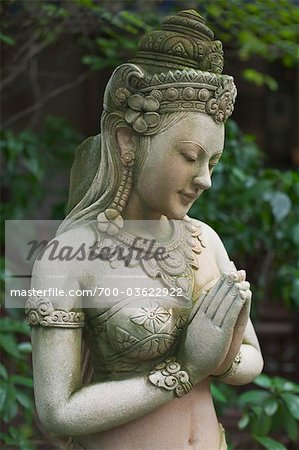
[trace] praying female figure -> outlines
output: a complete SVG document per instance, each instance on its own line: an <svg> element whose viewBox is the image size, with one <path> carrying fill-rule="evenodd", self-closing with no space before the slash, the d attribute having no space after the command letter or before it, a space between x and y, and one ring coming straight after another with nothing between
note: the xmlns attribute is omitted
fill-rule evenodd
<svg viewBox="0 0 299 450"><path fill-rule="evenodd" d="M210 391L212 377L233 385L249 383L262 371L263 362L257 338L249 317L251 293L244 271L236 269L216 232L206 224L187 216L189 208L211 184L211 175L222 154L224 142L224 123L232 113L236 92L232 77L222 75L223 61L222 46L200 15L194 11L183 11L165 19L161 29L147 33L140 41L135 59L116 68L106 88L101 121L101 135L87 139L77 150L71 176L68 214L58 231L56 239L62 247L85 248L76 259L51 261L46 250L41 259L36 261L31 284L37 289L59 288L64 297L32 297L27 303L28 322L32 327L34 386L38 416L47 428L58 435L70 436L69 448L95 450L196 450L226 449L224 430L218 422Z"/></svg>

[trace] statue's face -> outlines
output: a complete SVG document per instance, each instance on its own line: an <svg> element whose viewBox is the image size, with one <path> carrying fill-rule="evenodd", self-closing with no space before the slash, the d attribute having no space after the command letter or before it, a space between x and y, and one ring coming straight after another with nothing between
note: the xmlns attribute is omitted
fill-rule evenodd
<svg viewBox="0 0 299 450"><path fill-rule="evenodd" d="M138 178L137 184L134 189L134 193L138 198L141 205L149 215L156 214L164 215L171 219L180 219L184 217L194 202L202 193L211 186L211 175L213 168L220 158L222 153L224 142L224 125L216 124L210 116L200 113L188 113L188 116L162 133L152 137L149 153L143 165Z"/></svg>

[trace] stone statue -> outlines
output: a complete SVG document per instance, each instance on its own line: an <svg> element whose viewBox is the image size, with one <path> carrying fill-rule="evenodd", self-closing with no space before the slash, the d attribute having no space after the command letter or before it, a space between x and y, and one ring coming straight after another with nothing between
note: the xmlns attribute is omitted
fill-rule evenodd
<svg viewBox="0 0 299 450"><path fill-rule="evenodd" d="M78 148L72 170L68 214L56 237L63 249L74 249L74 257L51 260L48 247L34 265L32 285L46 294L28 299L26 309L32 330L34 384L37 412L44 425L54 433L70 437L69 448L114 450L227 449L223 427L217 421L210 391L211 376L233 385L248 383L262 371L263 362L258 341L249 317L251 293L244 271L236 269L216 232L207 225L186 215L192 204L211 184L211 174L223 151L225 122L232 113L236 92L232 77L221 74L223 67L223 47L200 15L194 11L184 11L164 19L161 30L147 33L140 41L135 59L118 67L112 75L105 92L100 135L88 139ZM46 295L54 285L65 295ZM84 289L94 293L87 299L83 294Z"/></svg>

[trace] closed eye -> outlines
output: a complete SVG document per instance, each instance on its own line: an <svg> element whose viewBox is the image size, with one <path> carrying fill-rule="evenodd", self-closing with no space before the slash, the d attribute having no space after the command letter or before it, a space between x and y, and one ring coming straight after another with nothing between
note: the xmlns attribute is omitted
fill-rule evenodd
<svg viewBox="0 0 299 450"><path fill-rule="evenodd" d="M209 167L212 169L216 166L220 159L220 157L216 157L218 158L212 158L209 163Z"/></svg>
<svg viewBox="0 0 299 450"><path fill-rule="evenodd" d="M194 156L186 153L182 153L183 157L189 162L194 162L198 159Z"/></svg>

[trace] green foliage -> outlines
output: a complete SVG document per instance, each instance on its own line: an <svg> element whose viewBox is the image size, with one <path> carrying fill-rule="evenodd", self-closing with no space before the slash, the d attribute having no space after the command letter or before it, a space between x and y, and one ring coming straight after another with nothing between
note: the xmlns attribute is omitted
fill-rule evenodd
<svg viewBox="0 0 299 450"><path fill-rule="evenodd" d="M198 8L213 26L216 36L228 46L236 49L240 58L245 61L249 60L252 56L257 56L268 62L281 61L285 67L295 67L299 61L299 30L298 26L299 20L299 7L298 2L286 0L254 0L249 2L245 0L216 0L209 2L197 0ZM264 84L273 91L278 87L276 81L268 75L261 73L248 66L243 72L243 77L248 81L258 85Z"/></svg>
<svg viewBox="0 0 299 450"><path fill-rule="evenodd" d="M264 74L253 69L248 68L243 71L243 75L244 79L258 86L261 86L266 85L270 90L274 91L278 89L278 84L273 78L266 74Z"/></svg>
<svg viewBox="0 0 299 450"><path fill-rule="evenodd" d="M285 0L273 1L256 0L252 2L247 2L243 0L233 0L228 3L226 0L218 0L209 2L198 0L198 9L213 27L215 34L226 46L236 48L240 58L245 61L256 55L267 61L271 62L279 60L287 67L295 67L299 60L299 33L297 25L299 21L299 5ZM161 21L160 12L156 10L156 16L146 11L146 15L141 12L136 13L127 10L112 14L105 8L97 9L101 17L105 19L105 24L101 31L104 36L96 39L97 48L92 49L94 53L83 57L82 62L88 65L94 70L100 70L105 67L114 67L133 55L137 36L151 28L157 26ZM271 90L278 90L278 83L269 74L262 73L249 66L242 71L244 79L259 86L265 85ZM176 9L180 10L183 7L179 4Z"/></svg>
<svg viewBox="0 0 299 450"><path fill-rule="evenodd" d="M83 52L82 62L94 70L101 70L106 67L114 67L126 60L135 52L137 38L150 28L157 27L165 13L159 6L159 2L152 1L148 7L144 7L144 1L122 1L117 5L113 2L101 2L90 0L78 0L56 4L51 1L35 2L18 2L18 0L10 0L10 2L4 1L4 8L9 11L13 4L18 3L18 12L27 19L22 21L21 32L18 37L12 37L10 14L3 21L4 32L0 38L5 45L17 45L24 42L25 35L35 50L25 55L25 59L34 57L41 50L55 43L67 32L74 36L74 42ZM270 75L259 72L251 66L250 58L257 57L269 62L280 61L285 67L295 67L299 60L299 33L298 29L299 17L299 7L297 2L286 0L254 0L249 2L245 0L215 0L211 3L204 0L197 0L194 6L208 21L212 26L218 39L222 40L225 46L233 49L244 62L249 61L243 72L244 79L259 85L264 85L273 90L277 89L277 83ZM173 2L169 7L168 13L186 8L182 2ZM88 21L81 20L88 16Z"/></svg>
<svg viewBox="0 0 299 450"><path fill-rule="evenodd" d="M34 446L31 444L33 415L34 407L33 403L32 376L31 365L27 357L31 352L31 344L29 340L29 327L21 320L8 316L0 319L0 345L3 355L10 359L7 367L0 363L0 411L2 419L5 423L10 425L7 432L2 431L0 435L6 445L12 445L21 450L33 450ZM19 422L22 418L22 423Z"/></svg>
<svg viewBox="0 0 299 450"><path fill-rule="evenodd" d="M26 130L17 135L10 130L1 133L0 147L6 168L2 178L2 185L7 198L5 203L1 204L4 219L27 219L31 217L38 217L37 213L45 197L45 192L56 192L56 197L63 206L54 205L51 215L62 218L64 214L62 209L66 202L66 190L63 184L56 186L55 179L57 168L57 160L60 160L59 171L60 176L64 169L69 170L75 148L82 137L62 118L49 116L45 121L42 131L37 134L30 130ZM32 442L34 405L33 401L31 364L29 357L31 350L31 344L29 339L30 329L25 323L24 316L20 311L8 310L8 316L0 319L0 347L2 351L4 364L0 365L1 386L0 391L0 410L3 421L10 425L7 432L1 432L1 439L8 445L12 445L21 450L31 450L35 448ZM1 294L4 295L4 260L1 258Z"/></svg>
<svg viewBox="0 0 299 450"><path fill-rule="evenodd" d="M1 32L0 33L0 41L8 45L13 45L15 44L15 40L11 37Z"/></svg>
<svg viewBox="0 0 299 450"><path fill-rule="evenodd" d="M283 171L263 167L263 155L255 143L252 136L243 135L234 122L230 120L227 125L227 134L224 153L213 175L213 186L192 208L191 215L204 221L211 225L222 238L231 257L239 267L243 267L250 272L251 280L254 286L256 299L269 298L273 300L284 300L287 306L299 308L299 270L297 262L299 245L299 174L294 171Z"/></svg>
<svg viewBox="0 0 299 450"><path fill-rule="evenodd" d="M38 135L30 130L26 130L17 135L9 129L1 133L0 146L6 168L2 178L2 185L6 198L1 198L6 202L0 205L5 219L26 219L36 216L50 183L52 192L56 189L53 180L57 166L57 159L60 159L60 174L64 167L69 169L75 148L81 138L79 134L62 118L50 116L45 120L44 129ZM7 432L1 432L1 439L8 445L13 445L22 450L30 450L34 448L31 441L33 426L32 426L34 406L33 407L32 377L31 364L27 355L31 353L31 344L29 340L29 327L25 324L23 314L21 318L14 310L9 310L9 315L0 319L0 346L6 366L0 365L1 386L0 391L0 410L3 421L8 424L12 423ZM3 298L4 264L1 258L1 291ZM61 191L56 192L57 197L65 204L66 193ZM24 422L19 426L21 417ZM61 210L60 217L64 216Z"/></svg>
<svg viewBox="0 0 299 450"><path fill-rule="evenodd" d="M114 68L118 65L134 55L136 48L136 41L140 35L151 29L148 18L146 22L138 15L129 11L121 11L114 15L106 11L101 10L101 15L103 21L104 19L104 24L101 29L101 36L96 38L95 41L96 46L92 49L94 53L86 55L82 58L82 62L90 67L94 70L101 70L107 67Z"/></svg>
<svg viewBox="0 0 299 450"><path fill-rule="evenodd" d="M272 378L264 374L262 374L253 381L260 389L249 391L239 396L237 402L244 415L239 422L239 429L249 428L253 439L260 443L265 448L271 450L275 449L280 450L286 450L286 447L274 439L266 436L282 431L294 444L298 438L299 404L299 385L298 385L283 378L277 377Z"/></svg>
<svg viewBox="0 0 299 450"><path fill-rule="evenodd" d="M267 449L272 450L286 450L288 449L274 438L278 435L284 436L285 440L289 439L295 446L298 438L299 402L299 385L280 377L272 377L262 374L256 378L253 382L260 389L251 389L237 396L236 389L217 381L212 382L211 389L217 413L220 417L224 414L227 407L233 407L242 412L242 416L238 424L240 430L249 429L253 441L257 442Z"/></svg>
<svg viewBox="0 0 299 450"><path fill-rule="evenodd" d="M57 161L60 160L60 173L63 167L69 169L75 148L81 139L80 135L69 125L65 119L52 116L48 116L45 121L43 130L37 134L30 130L24 130L18 135L10 130L3 131L0 135L0 150L4 157L4 162L6 169L2 179L2 185L6 198L2 199L6 202L1 204L3 215L5 219L27 219L35 217L38 210L45 195L45 190L51 189L52 192L58 192L54 181L53 180L57 166Z"/></svg>
<svg viewBox="0 0 299 450"><path fill-rule="evenodd" d="M221 416L227 407L227 406L236 405L236 401L237 397L236 391L229 385L219 382L215 379L211 385L211 392L213 399L216 411L218 416Z"/></svg>

